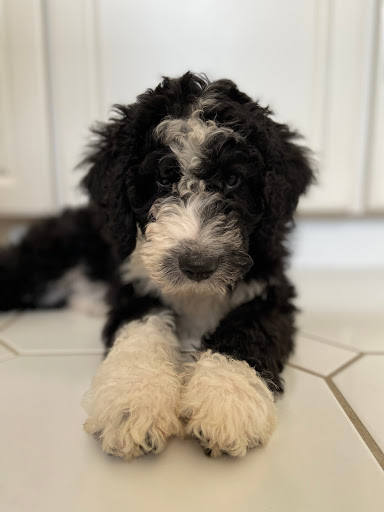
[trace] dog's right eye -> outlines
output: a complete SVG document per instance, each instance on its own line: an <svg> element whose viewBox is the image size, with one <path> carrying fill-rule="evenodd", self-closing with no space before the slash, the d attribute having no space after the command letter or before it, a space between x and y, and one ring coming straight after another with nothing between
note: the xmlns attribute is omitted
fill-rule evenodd
<svg viewBox="0 0 384 512"><path fill-rule="evenodd" d="M160 169L159 175L157 177L157 184L160 189L169 189L172 187L173 183L177 182L180 176L179 169L175 167L169 167L171 168L164 169Z"/></svg>
<svg viewBox="0 0 384 512"><path fill-rule="evenodd" d="M166 177L160 177L157 179L157 183L160 188L168 188L172 185L172 181L170 178Z"/></svg>
<svg viewBox="0 0 384 512"><path fill-rule="evenodd" d="M178 165L173 155L171 154L167 154L158 160L157 167L157 178L156 182L159 189L168 190L172 187L173 183L177 182L180 177L180 170Z"/></svg>

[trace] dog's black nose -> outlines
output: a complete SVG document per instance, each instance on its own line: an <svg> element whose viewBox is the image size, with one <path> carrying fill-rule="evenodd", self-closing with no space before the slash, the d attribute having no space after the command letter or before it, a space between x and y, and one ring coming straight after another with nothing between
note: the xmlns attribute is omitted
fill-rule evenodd
<svg viewBox="0 0 384 512"><path fill-rule="evenodd" d="M214 257L205 256L197 255L192 255L184 255L179 257L179 264L180 268L185 275L190 279L195 281L199 281L207 279L215 272L218 266L218 259Z"/></svg>

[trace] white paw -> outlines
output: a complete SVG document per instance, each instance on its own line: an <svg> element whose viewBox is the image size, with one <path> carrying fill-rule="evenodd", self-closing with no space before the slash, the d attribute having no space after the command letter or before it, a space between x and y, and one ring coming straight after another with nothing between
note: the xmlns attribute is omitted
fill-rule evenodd
<svg viewBox="0 0 384 512"><path fill-rule="evenodd" d="M160 453L165 446L168 437L182 434L182 425L177 415L181 388L181 381L170 341L162 338L161 326L152 325L152 320L145 323L134 322L122 329L108 357L100 366L93 380L91 388L84 397L83 405L89 416L84 425L85 431L101 442L102 449L106 452L128 460L146 453ZM137 335L154 337L153 343L144 338L137 340ZM141 332L136 333L135 329Z"/></svg>
<svg viewBox="0 0 384 512"><path fill-rule="evenodd" d="M274 429L276 422L276 411L272 394L263 380L246 362L234 360L224 355L207 351L202 354L197 362L185 364L186 371L179 415L186 421L186 434L198 438L208 455L215 456L226 453L232 456L242 456L246 454L247 449L264 444L268 441Z"/></svg>
<svg viewBox="0 0 384 512"><path fill-rule="evenodd" d="M126 460L151 452L158 453L164 449L168 437L181 434L181 425L176 413L176 408L179 398L179 382L173 372L168 370L167 374L157 375L150 373L145 374L141 371L122 382L118 381L107 383L103 389L99 388L97 394L93 396L88 409L90 414L84 425L85 431L100 441L103 451L120 457Z"/></svg>

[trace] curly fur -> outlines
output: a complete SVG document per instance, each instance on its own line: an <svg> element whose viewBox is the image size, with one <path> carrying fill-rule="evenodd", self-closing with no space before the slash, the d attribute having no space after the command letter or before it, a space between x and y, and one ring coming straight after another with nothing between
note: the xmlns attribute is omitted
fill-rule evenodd
<svg viewBox="0 0 384 512"><path fill-rule="evenodd" d="M104 451L127 460L150 452L158 453L164 449L168 437L181 434L181 425L177 413L181 389L181 384L179 372L178 342L174 333L175 326L171 314L163 312L145 317L141 320L132 322L121 328L117 334L113 348L99 368L93 380L91 388L83 398L83 405L89 415L84 425L84 430L99 440Z"/></svg>
<svg viewBox="0 0 384 512"><path fill-rule="evenodd" d="M173 196L156 202L151 210L155 222L150 223L147 228L145 240L141 248L141 255L144 263L150 274L151 279L160 284L164 292L171 292L175 290L179 294L195 293L208 295L217 294L223 294L242 277L244 273L252 264L252 260L243 247L243 240L240 228L234 215L225 215L220 210L220 195L199 192L183 200ZM220 257L220 266L212 278L204 282L195 283L186 277L182 272L176 261L181 252L189 252Z"/></svg>
<svg viewBox="0 0 384 512"><path fill-rule="evenodd" d="M197 169L202 165L204 158L209 152L209 147L214 144L217 144L219 139L224 143L230 137L241 139L241 137L231 128L218 126L215 121L210 120L205 122L201 117L204 112L204 108L200 108L193 111L187 119L166 119L159 124L154 132L156 136L162 143L168 145L171 150L175 155L184 173Z"/></svg>
<svg viewBox="0 0 384 512"><path fill-rule="evenodd" d="M245 361L238 361L209 350L201 354L197 362L186 364L185 380L179 414L186 422L186 433L198 439L209 455L216 456L226 453L232 456L242 456L246 454L247 449L267 443L276 425L276 413L272 394L263 380Z"/></svg>
<svg viewBox="0 0 384 512"><path fill-rule="evenodd" d="M151 451L160 452L169 436L180 434L181 424L176 411L187 420L186 428L213 454L243 455L246 449L267 441L275 424L273 399L284 391L280 374L294 345L295 290L285 275L287 257L286 238L293 226L293 215L299 199L314 179L307 150L298 143L298 134L272 119L271 112L240 91L230 79L211 81L188 72L178 79L165 78L155 89L149 89L130 105L116 105L112 119L94 128L95 139L83 164L89 167L82 184L91 198L88 208L66 211L60 216L37 223L17 246L0 251L0 310L15 308L54 307L72 303L84 308L82 289L87 288L101 294L100 281L108 283L108 318L103 332L107 349L111 349L95 377L85 403L89 416L84 429L100 441L104 450L127 459ZM186 368L186 380L182 395L177 344L186 340L204 351L200 359ZM77 269L82 268L81 289L69 283L68 278ZM87 279L99 284L96 288L87 284Z"/></svg>

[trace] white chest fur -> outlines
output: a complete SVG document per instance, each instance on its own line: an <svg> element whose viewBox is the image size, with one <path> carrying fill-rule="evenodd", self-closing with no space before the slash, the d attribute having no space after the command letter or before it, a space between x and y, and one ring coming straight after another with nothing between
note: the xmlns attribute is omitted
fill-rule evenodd
<svg viewBox="0 0 384 512"><path fill-rule="evenodd" d="M129 259L121 266L121 274L124 283L132 283L137 294L142 296L148 294L159 298L164 305L170 307L175 314L177 330L182 350L193 350L199 348L202 337L216 328L220 322L230 311L262 294L266 286L264 282L253 280L247 283L239 282L234 291L223 295L186 295L164 294L155 282L150 279L141 259L139 249L136 249Z"/></svg>

